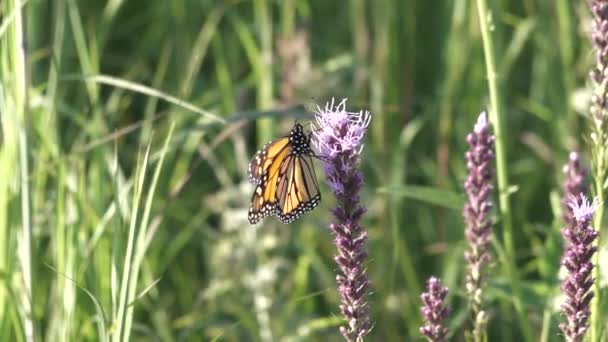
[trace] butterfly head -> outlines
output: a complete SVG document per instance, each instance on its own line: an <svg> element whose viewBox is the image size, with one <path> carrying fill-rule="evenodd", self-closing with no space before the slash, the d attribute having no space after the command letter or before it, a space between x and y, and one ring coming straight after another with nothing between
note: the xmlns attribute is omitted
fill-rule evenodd
<svg viewBox="0 0 608 342"><path fill-rule="evenodd" d="M312 151L310 145L310 136L305 133L302 125L296 122L289 135L289 139L293 147L293 152L296 154L310 154Z"/></svg>
<svg viewBox="0 0 608 342"><path fill-rule="evenodd" d="M296 121L293 128L292 127L291 133L295 132L296 131L303 132L303 127L300 123Z"/></svg>

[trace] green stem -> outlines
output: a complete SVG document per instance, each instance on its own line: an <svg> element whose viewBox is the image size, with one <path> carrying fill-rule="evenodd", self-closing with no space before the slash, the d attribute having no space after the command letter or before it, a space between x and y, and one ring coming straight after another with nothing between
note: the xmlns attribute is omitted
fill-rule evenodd
<svg viewBox="0 0 608 342"><path fill-rule="evenodd" d="M29 162L27 126L28 122L28 91L29 85L28 78L26 44L26 23L25 10L20 0L13 0L12 6L15 11L13 46L13 53L15 88L15 106L17 111L18 121L19 159L21 202L21 221L22 233L20 239L21 250L19 256L24 286L23 300L24 318L24 333L27 341L35 341L35 332L33 312L34 301L32 288L33 284L32 259L32 229L30 205Z"/></svg>
<svg viewBox="0 0 608 342"><path fill-rule="evenodd" d="M594 267L592 273L592 279L595 279L593 287L593 291L594 295L591 304L591 341L593 342L600 341L601 333L601 318L602 314L601 297L601 290L599 278L600 276L600 254L599 249L601 245L601 229L604 212L604 205L600 205L594 213L594 229L598 232L598 236L595 242L595 245L598 249L594 256ZM599 173L595 175L595 190L599 203L604 203L605 195L603 188L606 172L605 162L603 164ZM599 146L600 158L604 158L606 151L604 146Z"/></svg>
<svg viewBox="0 0 608 342"><path fill-rule="evenodd" d="M285 0L282 2L281 13L282 13L281 20L282 32L281 32L284 37L290 37L295 32L296 20L296 7L295 0Z"/></svg>
<svg viewBox="0 0 608 342"><path fill-rule="evenodd" d="M257 106L260 110L272 108L273 103L273 74L272 70L273 58L272 29L271 12L270 3L266 0L255 0L253 4L254 8L255 23L259 31L259 45L260 43L259 55L257 59L259 74L257 75L258 81L256 92L257 92ZM260 145L265 143L273 137L273 122L271 118L258 119L257 131L258 129L258 142Z"/></svg>
<svg viewBox="0 0 608 342"><path fill-rule="evenodd" d="M572 94L573 90L576 86L576 82L574 78L575 73L573 68L574 60L573 54L572 29L570 11L571 2L568 0L559 0L557 4L558 22L559 22L560 50L564 91L565 95ZM578 115L572 110L569 104L570 100L568 96L564 96L564 109L567 127L566 130L562 130L557 134L567 134L571 137L575 137L579 136L578 127Z"/></svg>
<svg viewBox="0 0 608 342"><path fill-rule="evenodd" d="M488 9L487 0L477 0L477 4L487 73L491 104L489 112L489 117L494 129L496 154L496 163L500 208L505 248L505 267L511 282L515 309L526 341L533 341L521 298L521 293L519 281L514 259L514 249L512 219L510 202L508 190L509 184L508 180L506 150L501 99L499 92L499 82L494 51L494 44L490 28L492 24L491 13Z"/></svg>

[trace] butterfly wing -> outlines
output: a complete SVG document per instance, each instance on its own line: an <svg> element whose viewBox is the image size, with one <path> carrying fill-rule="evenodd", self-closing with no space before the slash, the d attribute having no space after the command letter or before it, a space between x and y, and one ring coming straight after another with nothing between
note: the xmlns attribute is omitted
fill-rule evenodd
<svg viewBox="0 0 608 342"><path fill-rule="evenodd" d="M279 175L277 190L278 205L276 210L276 214L282 223L290 223L299 218L302 214L315 208L319 203L321 198L314 168L312 157L308 154L292 156L288 165L281 168L286 172Z"/></svg>
<svg viewBox="0 0 608 342"><path fill-rule="evenodd" d="M276 160L277 156L289 148L290 142L288 137L284 137L268 143L261 148L250 162L248 168L248 177L250 182L255 185L259 185L263 182L263 178L272 162Z"/></svg>
<svg viewBox="0 0 608 342"><path fill-rule="evenodd" d="M263 218L275 214L277 209L276 200L276 193L280 170L286 159L290 156L291 148L288 138L281 138L264 146L255 156L249 165L249 179L256 187L252 198L248 216L248 220L252 225L258 222Z"/></svg>

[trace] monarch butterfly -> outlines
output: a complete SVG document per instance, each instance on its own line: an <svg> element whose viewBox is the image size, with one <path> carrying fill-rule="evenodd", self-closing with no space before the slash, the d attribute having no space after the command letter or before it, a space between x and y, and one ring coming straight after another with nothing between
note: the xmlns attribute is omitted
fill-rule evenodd
<svg viewBox="0 0 608 342"><path fill-rule="evenodd" d="M266 216L275 215L285 224L293 222L304 213L311 210L317 206L321 199L312 158L314 154L310 146L310 137L305 134L302 126L296 122L289 135L270 142L260 149L250 163L248 169L249 181L255 185L247 220L253 225Z"/></svg>

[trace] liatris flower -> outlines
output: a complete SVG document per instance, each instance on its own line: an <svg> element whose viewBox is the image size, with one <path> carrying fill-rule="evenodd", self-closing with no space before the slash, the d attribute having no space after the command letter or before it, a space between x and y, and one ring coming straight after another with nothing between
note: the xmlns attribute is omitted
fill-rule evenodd
<svg viewBox="0 0 608 342"><path fill-rule="evenodd" d="M420 329L420 333L426 337L429 342L439 342L446 341L448 330L443 324L449 313L448 308L444 305L444 300L448 292L448 288L442 286L441 281L435 277L430 277L427 282L427 290L421 296L423 306L421 310L425 323Z"/></svg>
<svg viewBox="0 0 608 342"><path fill-rule="evenodd" d="M608 94L607 90L608 78L608 0L588 0L592 15L591 39L596 57L596 63L590 74L590 78L593 88L590 109L591 131L592 172L594 180L594 191L603 200L605 193L605 181L608 174ZM602 322L601 292L599 283L596 283L593 290L595 298L594 300L591 321L591 340L596 341L600 339L600 326ZM595 229L599 234L602 223L602 216L601 212L595 221ZM600 274L599 253L598 254L594 271L595 276ZM597 236L597 245L601 244L599 235Z"/></svg>
<svg viewBox="0 0 608 342"><path fill-rule="evenodd" d="M562 310L566 317L566 322L559 325L568 342L582 341L588 327L588 321L590 314L590 304L593 294L590 289L594 281L591 274L593 268L592 257L597 250L593 243L598 235L591 225L593 214L600 204L595 199L591 204L582 192L579 197L570 196L568 203L572 211L573 216L576 221L575 226L568 226L561 232L566 241L566 249L561 263L568 270L568 275L561 286L567 299L562 306Z"/></svg>
<svg viewBox="0 0 608 342"><path fill-rule="evenodd" d="M579 152L571 152L568 159L568 163L564 166L563 170L565 177L563 188L563 198L562 202L563 218L567 227L573 227L576 225L576 221L572 213L572 210L569 205L569 198L572 196L577 196L582 193L584 194L588 194L588 188L584 178L587 176L587 170L581 165Z"/></svg>
<svg viewBox="0 0 608 342"><path fill-rule="evenodd" d="M608 117L608 95L606 92L606 80L608 68L608 1L604 0L588 0L593 17L591 32L591 38L596 55L596 64L590 73L590 78L594 86L594 93L592 97L591 112L596 128L600 128L602 132L605 132L605 127ZM606 136L596 138L602 138L602 141L606 141Z"/></svg>
<svg viewBox="0 0 608 342"><path fill-rule="evenodd" d="M493 188L492 183L494 176L494 170L492 164L494 157L494 136L490 134L490 129L485 112L480 114L474 127L474 131L467 136L467 141L470 147L465 156L467 162L468 176L464 184L467 200L465 204L463 213L466 225L465 235L468 242L468 249L465 253L465 258L468 265L469 271L466 277L466 287L473 313L474 321L474 334L478 337L482 335L487 321L486 313L482 308L482 295L484 267L490 260L489 244L490 240L492 223L489 217L489 211L492 207L493 203L490 197Z"/></svg>
<svg viewBox="0 0 608 342"><path fill-rule="evenodd" d="M328 184L337 199L337 207L332 210L336 222L329 226L335 237L334 242L337 248L336 262L340 271L336 278L341 301L340 309L348 324L339 329L347 341L359 341L370 332L370 317L369 308L366 298L370 284L363 264L367 256L365 249L366 233L360 222L362 216L367 210L360 202L359 193L363 183L363 174L357 169L360 159L360 154L363 146L362 142L371 119L369 112L352 113L345 110L346 98L335 107L333 101L327 104L324 109L319 108L315 114L316 126L313 131L313 144L319 156L324 162L324 169Z"/></svg>

